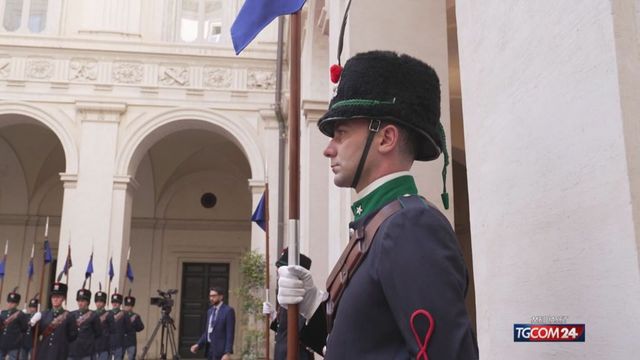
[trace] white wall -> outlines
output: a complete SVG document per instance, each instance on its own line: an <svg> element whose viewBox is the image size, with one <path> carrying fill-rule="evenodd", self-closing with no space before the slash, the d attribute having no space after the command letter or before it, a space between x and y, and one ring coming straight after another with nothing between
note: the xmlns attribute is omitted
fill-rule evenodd
<svg viewBox="0 0 640 360"><path fill-rule="evenodd" d="M617 63L621 54L616 48L611 3L606 1L518 2L461 0L456 2L468 173L470 211L476 285L480 353L484 359L635 359L640 349L633 328L640 320L640 284L636 243L638 236L633 220L633 203L630 188L639 184L630 183L624 124L627 120L621 110L620 76ZM528 323L533 315L566 315L570 323L586 323L586 340L585 344L565 343L513 343L513 323ZM638 59L624 58L637 64Z"/></svg>

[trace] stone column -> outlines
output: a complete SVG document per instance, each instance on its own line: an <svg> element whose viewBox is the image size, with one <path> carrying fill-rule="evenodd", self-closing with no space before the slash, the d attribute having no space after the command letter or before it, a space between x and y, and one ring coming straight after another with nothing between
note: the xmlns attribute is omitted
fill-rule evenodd
<svg viewBox="0 0 640 360"><path fill-rule="evenodd" d="M81 124L80 129L79 174L60 174L65 184L65 191L57 258L58 262L56 274L62 270L67 254L67 246L71 243L73 264L69 276L69 298L73 300L75 292L82 286L85 270L92 250L96 255L94 259L94 272L92 284L93 292L98 288L98 281L106 282L107 261L110 254L114 254L114 265L116 269L115 285L121 273L118 266L119 255L113 252L119 249L122 239L116 239L117 244L113 244L115 234L113 230L114 180L118 127L121 115L127 109L124 103L76 102L77 119ZM69 301L69 307L75 307L75 302Z"/></svg>
<svg viewBox="0 0 640 360"><path fill-rule="evenodd" d="M520 2L456 0L471 227L476 285L478 339L482 358L538 359L637 358L639 348L632 324L640 323L640 278L638 261L639 227L639 129L640 59L636 18L638 2L620 1L577 2ZM586 344L521 344L513 342L513 323L531 323L531 316L567 316L568 323L586 324Z"/></svg>

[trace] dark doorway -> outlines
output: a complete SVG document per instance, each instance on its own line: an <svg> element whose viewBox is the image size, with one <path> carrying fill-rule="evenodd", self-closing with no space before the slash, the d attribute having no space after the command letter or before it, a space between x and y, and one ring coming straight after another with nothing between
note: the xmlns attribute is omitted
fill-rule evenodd
<svg viewBox="0 0 640 360"><path fill-rule="evenodd" d="M186 358L203 358L202 350L197 354L192 354L189 350L192 345L196 343L203 332L207 310L209 306L208 294L211 287L219 287L223 289L225 294L224 298L224 302L228 304L229 300L228 287L229 289L229 264L219 263L183 263L182 280L180 318L179 341L179 352L181 357Z"/></svg>

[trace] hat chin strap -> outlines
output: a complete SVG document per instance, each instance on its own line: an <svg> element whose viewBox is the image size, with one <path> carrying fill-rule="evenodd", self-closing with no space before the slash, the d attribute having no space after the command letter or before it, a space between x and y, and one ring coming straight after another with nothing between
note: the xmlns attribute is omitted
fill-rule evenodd
<svg viewBox="0 0 640 360"><path fill-rule="evenodd" d="M351 188L355 189L360 179L362 172L364 166L374 137L379 130L381 122L377 119L371 119L369 126L369 132L366 143L357 168L354 176L352 181Z"/></svg>

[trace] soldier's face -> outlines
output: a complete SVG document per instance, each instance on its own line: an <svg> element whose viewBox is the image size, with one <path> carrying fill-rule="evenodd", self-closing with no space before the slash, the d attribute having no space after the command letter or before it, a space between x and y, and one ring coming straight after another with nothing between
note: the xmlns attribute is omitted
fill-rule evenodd
<svg viewBox="0 0 640 360"><path fill-rule="evenodd" d="M64 300L64 297L60 295L52 295L51 300L52 306L55 308L61 307Z"/></svg>
<svg viewBox="0 0 640 360"><path fill-rule="evenodd" d="M97 308L101 309L104 308L105 304L105 302L101 301L96 301L95 303Z"/></svg>
<svg viewBox="0 0 640 360"><path fill-rule="evenodd" d="M35 307L28 307L28 313L30 314L34 314L37 310L37 308Z"/></svg>
<svg viewBox="0 0 640 360"><path fill-rule="evenodd" d="M353 119L355 120L337 121L334 130L334 135L322 154L330 159L331 169L334 174L334 182L337 187L350 187L363 151L368 134L368 125L370 121L366 119Z"/></svg>
<svg viewBox="0 0 640 360"><path fill-rule="evenodd" d="M132 306L128 305L126 305L122 308L126 311L127 311L127 312L132 310Z"/></svg>
<svg viewBox="0 0 640 360"><path fill-rule="evenodd" d="M16 308L17 307L17 303L9 302L8 305L8 309L12 309L11 310Z"/></svg>
<svg viewBox="0 0 640 360"><path fill-rule="evenodd" d="M111 305L112 303L112 307L113 309L117 308L120 308L121 304L116 302L112 302Z"/></svg>
<svg viewBox="0 0 640 360"><path fill-rule="evenodd" d="M86 310L88 308L89 302L85 300L78 300L77 302L79 309L84 310Z"/></svg>

